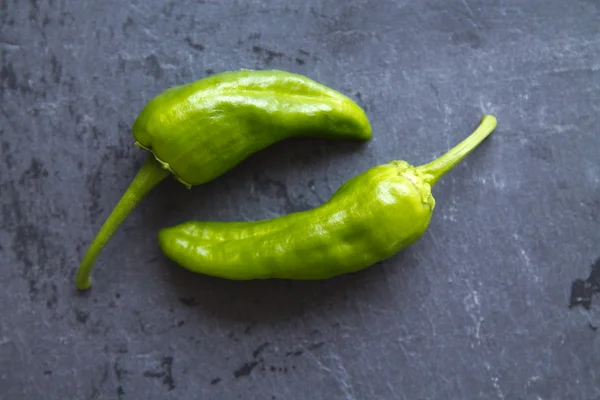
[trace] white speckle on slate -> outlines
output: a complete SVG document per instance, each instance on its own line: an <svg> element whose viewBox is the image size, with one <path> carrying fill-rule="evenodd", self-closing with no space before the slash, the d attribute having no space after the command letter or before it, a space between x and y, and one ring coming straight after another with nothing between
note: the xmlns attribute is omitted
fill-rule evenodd
<svg viewBox="0 0 600 400"><path fill-rule="evenodd" d="M498 382L498 377L492 377L492 384L497 393L497 394L500 399L504 399L505 397L502 391Z"/></svg>
<svg viewBox="0 0 600 400"><path fill-rule="evenodd" d="M533 384L541 380L541 377L536 375L534 375L529 378L527 382L526 387L530 387Z"/></svg>
<svg viewBox="0 0 600 400"><path fill-rule="evenodd" d="M456 220L455 216L458 210L457 211L457 207L453 206L449 206L447 209L447 213L444 214L443 217L444 220L448 220L451 222L456 222Z"/></svg>

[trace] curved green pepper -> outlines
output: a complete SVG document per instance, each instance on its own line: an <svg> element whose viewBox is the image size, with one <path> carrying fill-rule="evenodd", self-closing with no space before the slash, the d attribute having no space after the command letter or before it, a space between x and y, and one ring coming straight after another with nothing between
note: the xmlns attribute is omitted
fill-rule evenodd
<svg viewBox="0 0 600 400"><path fill-rule="evenodd" d="M134 123L132 131L136 145L152 153L133 180L89 247L78 269L75 281L79 289L90 288L90 274L94 263L101 251L120 225L148 192L170 174L188 187L208 182L228 171L252 154L286 138L306 136L330 139L350 139L366 141L373 135L366 113L351 99L336 91L301 75L275 70L241 70L233 72L223 72L201 80L169 89L158 95L146 105Z"/></svg>
<svg viewBox="0 0 600 400"><path fill-rule="evenodd" d="M304 280L323 279L363 269L389 257L418 240L428 227L435 204L431 191L432 186L483 141L496 128L496 117L487 114L471 135L441 157L425 165L414 167L403 161L395 161L372 168L344 183L328 201L315 209L291 214L272 219L253 222L208 222L190 221L160 230L158 237L160 248L167 257L191 271L223 278L242 280L275 278Z"/></svg>

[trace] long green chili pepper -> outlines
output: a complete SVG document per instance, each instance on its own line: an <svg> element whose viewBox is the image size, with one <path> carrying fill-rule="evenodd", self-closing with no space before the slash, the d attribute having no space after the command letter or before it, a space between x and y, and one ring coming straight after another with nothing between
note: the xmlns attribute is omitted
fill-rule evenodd
<svg viewBox="0 0 600 400"><path fill-rule="evenodd" d="M328 201L315 209L291 214L272 219L252 222L208 222L190 221L161 230L158 235L159 245L166 256L185 268L198 273L236 280L265 279L270 278L309 280L326 278L363 269L389 257L418 240L428 228L435 204L431 191L432 186L473 150L495 129L497 122L494 116L486 115L477 129L468 137L445 154L425 165L414 167L403 161L393 161L370 169L344 183Z"/></svg>
<svg viewBox="0 0 600 400"><path fill-rule="evenodd" d="M306 136L330 139L349 139L365 141L371 138L372 130L366 114L354 101L338 92L301 75L275 70L260 71L242 70L220 73L198 81L169 89L158 95L146 105L134 123L132 131L136 145L152 153L133 180L89 247L78 269L75 281L79 290L91 287L90 274L95 260L120 225L149 191L164 179L171 175L188 187L208 182L228 171L252 154L286 138Z"/></svg>

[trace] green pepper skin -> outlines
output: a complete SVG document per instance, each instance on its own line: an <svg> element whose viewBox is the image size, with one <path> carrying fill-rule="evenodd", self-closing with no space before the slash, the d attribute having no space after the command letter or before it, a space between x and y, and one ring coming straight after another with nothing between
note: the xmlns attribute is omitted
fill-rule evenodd
<svg viewBox="0 0 600 400"><path fill-rule="evenodd" d="M314 209L256 222L212 222L190 221L160 230L158 236L159 246L165 255L183 267L197 273L235 280L265 279L272 278L306 280L325 279L347 273L358 271L388 258L417 241L428 228L435 205L431 190L433 185L496 128L496 118L488 114L474 133L441 157L423 166L413 167L405 161L395 161L374 167L351 179L341 186L328 201Z"/></svg>
<svg viewBox="0 0 600 400"><path fill-rule="evenodd" d="M137 145L153 152L154 156L182 182L187 185L197 185L210 181L233 167L252 154L276 142L290 137L309 136L333 139L369 140L372 135L372 129L365 113L354 101L338 92L301 75L276 70L258 71L243 70L220 73L192 83L166 90L148 103L133 125L133 134Z"/></svg>
<svg viewBox="0 0 600 400"><path fill-rule="evenodd" d="M287 215L267 221L247 222L211 222L189 221L174 227L162 229L159 233L159 243L164 254L181 265L195 272L236 280L270 278L293 279L323 279L364 268L388 257L418 239L429 223L434 204L429 185L422 182L418 171L401 161L374 167L348 181L324 204L314 209Z"/></svg>
<svg viewBox="0 0 600 400"><path fill-rule="evenodd" d="M258 71L242 70L220 73L198 81L169 89L153 98L143 109L134 123L132 131L136 145L152 153L140 169L90 245L79 266L75 279L76 286L83 291L91 286L90 276L95 260L120 225L152 188L169 176L173 176L188 187L209 182L235 166L252 154L286 138L307 136L331 139L369 140L372 135L371 126L364 111L349 98L334 90L301 75L275 70Z"/></svg>

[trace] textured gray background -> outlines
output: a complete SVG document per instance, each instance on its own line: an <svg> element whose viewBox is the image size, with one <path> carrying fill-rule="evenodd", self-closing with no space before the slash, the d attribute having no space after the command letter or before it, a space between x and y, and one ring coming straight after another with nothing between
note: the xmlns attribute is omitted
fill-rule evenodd
<svg viewBox="0 0 600 400"><path fill-rule="evenodd" d="M600 252L600 2L596 0L515 0L191 1L152 1L0 0L0 218L0 399L494 399L600 399L599 309L568 308L571 281L586 277ZM252 220L314 207L327 199L342 182L372 166L400 158L416 164L428 161L462 140L488 111L500 122L495 134L434 188L437 205L430 228L420 243L367 271L322 282L230 282L191 274L164 259L156 243L157 229L189 219ZM189 190L172 180L160 184L127 220L97 262L92 290L82 296L74 289L73 276L82 254L146 155L132 146L131 124L145 103L164 89L221 71L242 68L279 68L305 74L356 99L366 109L374 129L374 139L366 145L294 139L260 152L212 183Z"/></svg>

